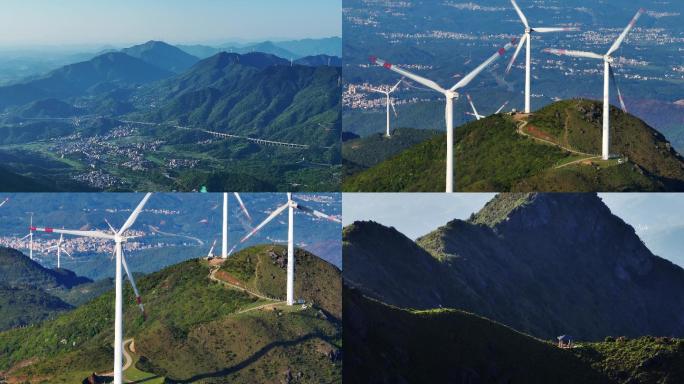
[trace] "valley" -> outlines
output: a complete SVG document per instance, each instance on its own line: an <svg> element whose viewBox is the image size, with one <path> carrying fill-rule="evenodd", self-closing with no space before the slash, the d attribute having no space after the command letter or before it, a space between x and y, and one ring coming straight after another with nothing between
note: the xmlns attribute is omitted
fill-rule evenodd
<svg viewBox="0 0 684 384"><path fill-rule="evenodd" d="M65 66L40 77L0 88L0 152L3 170L11 175L0 190L55 191L120 191L143 190L172 191L226 190L243 191L335 191L341 181L337 139L339 128L337 82L341 70L324 57L301 58L296 65L270 54L254 52L241 54L219 52L202 60L164 42L151 41L119 52L105 53L83 62ZM278 95L271 101L263 97L269 94Z"/></svg>

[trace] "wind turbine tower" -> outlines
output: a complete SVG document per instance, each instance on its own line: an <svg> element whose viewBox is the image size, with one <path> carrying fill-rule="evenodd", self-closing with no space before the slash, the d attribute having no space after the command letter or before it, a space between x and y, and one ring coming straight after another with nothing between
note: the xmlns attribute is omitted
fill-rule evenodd
<svg viewBox="0 0 684 384"><path fill-rule="evenodd" d="M604 64L603 101L602 148L602 159L607 161L610 157L610 79L613 78L613 83L615 84L619 101L623 110L626 111L626 107L619 88L616 81L612 67L614 60L612 54L617 51L629 32L634 26L645 10L642 7L636 14L604 55L591 52L566 50L562 49L545 49L544 51L552 54L559 55L582 58L588 58L602 60Z"/></svg>
<svg viewBox="0 0 684 384"><path fill-rule="evenodd" d="M255 234L259 232L262 228L287 209L288 211L288 242L287 251L288 255L286 292L288 305L294 305L295 301L294 296L295 258L294 247L294 214L295 210L299 210L315 217L329 220L334 222L341 223L341 221L335 217L326 214L303 205L292 198L292 193L287 193L287 202L276 209L262 222L256 227L241 239L240 243L244 243Z"/></svg>
<svg viewBox="0 0 684 384"><path fill-rule="evenodd" d="M541 27L531 28L525 15L514 0L510 0L515 9L525 28L524 34L521 38L514 54L506 70L506 74L509 73L524 43L526 46L525 83L525 113L527 114L531 113L531 36L533 32L540 33L560 32L569 31L577 31L577 28L565 27Z"/></svg>
<svg viewBox="0 0 684 384"><path fill-rule="evenodd" d="M228 225L228 193L223 193L223 209L222 242L222 249L221 256L224 260L229 256L231 252L229 252L228 247L229 226ZM234 195L246 217L251 221L251 217L246 207L239 194L235 191Z"/></svg>
<svg viewBox="0 0 684 384"><path fill-rule="evenodd" d="M49 233L57 233L89 238L106 239L114 242L115 246L114 250L116 263L115 272L115 308L114 341L114 365L113 370L114 384L123 384L123 367L122 363L123 353L123 291L122 268L126 270L127 276L133 287L136 297L136 301L144 314L144 308L137 287L124 258L122 244L132 237L126 236L126 232L135 222L151 195L152 194L148 192L119 230L117 231L110 225L111 233L95 230L70 230L47 228L41 228L31 227L32 232L34 230Z"/></svg>
<svg viewBox="0 0 684 384"><path fill-rule="evenodd" d="M445 113L447 142L446 161L446 174L445 187L447 193L454 192L453 157L454 136L453 113L453 102L459 98L458 90L466 86L480 73L503 55L509 49L514 45L517 39L514 39L503 47L472 71L466 75L452 87L448 89L443 88L435 82L426 78L422 77L374 56L370 56L371 63L379 65L383 67L415 81L444 95L445 97Z"/></svg>
<svg viewBox="0 0 684 384"><path fill-rule="evenodd" d="M391 95L398 87L403 80L403 78L387 91L378 88L366 87L368 90L379 93L384 94L386 97L386 137L391 137L390 128L390 106L397 117L397 113L395 108L394 101L391 97Z"/></svg>

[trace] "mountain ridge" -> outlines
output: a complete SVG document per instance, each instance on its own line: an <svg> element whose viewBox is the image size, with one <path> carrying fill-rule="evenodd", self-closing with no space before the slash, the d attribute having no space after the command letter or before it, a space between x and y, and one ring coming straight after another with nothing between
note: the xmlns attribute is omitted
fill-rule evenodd
<svg viewBox="0 0 684 384"><path fill-rule="evenodd" d="M598 102L583 100L565 100L546 106L529 117L517 114L499 114L463 125L455 130L455 178L457 191L516 191L565 192L619 191L676 191L684 189L684 160L662 135L639 119L612 107L611 112L613 135L611 150L620 157L606 161L600 160L598 153L601 125L595 116L600 107ZM415 146L345 180L343 190L348 191L443 191L443 176L446 148L445 136L441 135Z"/></svg>
<svg viewBox="0 0 684 384"><path fill-rule="evenodd" d="M413 242L397 232L375 223L356 223L344 229L345 279L373 297L406 308L433 308L446 307L463 309L503 323L521 331L546 339L567 333L584 340L599 340L608 335L642 336L648 334L667 336L684 335L684 269L652 254L635 233L633 228L617 217L594 194L501 194L468 221L454 220ZM374 237L359 234L364 231L375 233ZM635 313L630 319L625 319L623 313ZM384 276L375 281L371 276Z"/></svg>

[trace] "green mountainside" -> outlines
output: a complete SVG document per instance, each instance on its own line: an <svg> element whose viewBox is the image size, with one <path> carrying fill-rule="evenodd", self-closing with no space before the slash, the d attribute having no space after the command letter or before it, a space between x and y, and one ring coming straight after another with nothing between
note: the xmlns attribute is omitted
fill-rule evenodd
<svg viewBox="0 0 684 384"><path fill-rule="evenodd" d="M339 131L335 125L339 118L340 98L338 82L341 69L337 67L290 65L289 61L263 53L234 54L222 52L198 63L186 72L142 92L141 98L162 98L163 107L148 116L152 121L176 121L180 124L231 133L311 145L328 146L335 144L339 139Z"/></svg>
<svg viewBox="0 0 684 384"><path fill-rule="evenodd" d="M550 342L537 339L473 314L451 309L435 309L423 311L400 309L363 296L358 290L348 288L346 283L343 297L345 340L344 377L348 383L476 383L542 384L551 383L675 384L684 381L684 340L647 337L631 340L621 338L595 343L582 343L571 349L560 349Z"/></svg>
<svg viewBox="0 0 684 384"><path fill-rule="evenodd" d="M580 340L601 340L607 335L648 336L684 336L684 269L652 254L630 226L614 215L596 194L500 194L469 221L454 220L413 242L397 231L372 222L356 222L343 231L344 272L347 283L373 298L405 308L429 309L442 307L463 309L505 324L523 332L545 339L550 339L562 334L570 334Z"/></svg>
<svg viewBox="0 0 684 384"><path fill-rule="evenodd" d="M427 130L422 130L403 128L398 128L393 131L391 137L386 137L384 133L378 133L368 136L345 141L342 146L342 157L349 163L344 167L350 167L352 163L358 168L364 169L372 167L391 157L427 140L439 135L439 132Z"/></svg>
<svg viewBox="0 0 684 384"><path fill-rule="evenodd" d="M47 319L53 318L59 313L70 310L86 302L112 288L112 280L93 281L84 277L78 276L73 272L65 269L46 269L20 252L10 248L0 247L0 331L39 323Z"/></svg>
<svg viewBox="0 0 684 384"><path fill-rule="evenodd" d="M521 115L496 115L460 126L455 133L455 179L457 191L468 191L671 191L684 189L684 161L660 133L649 127L642 121L611 107L612 133L611 151L619 157L606 161L598 159L601 127L600 103L583 100L569 100L551 104L527 118ZM342 187L346 191L443 191L446 147L445 136L440 135L389 158L376 166L347 178Z"/></svg>
<svg viewBox="0 0 684 384"><path fill-rule="evenodd" d="M341 272L326 262L301 250L297 250L296 293L307 305L285 306L275 295L284 296L285 284L278 288L273 282L284 282L285 268L282 264L286 250L279 246L258 246L238 252L222 266L219 260L190 260L138 279L137 283L146 305L147 320L143 319L134 301L133 292L127 283L125 291L125 339L134 338L134 365L123 373L127 376L177 383L203 382L208 383L253 383L257 382L324 383L341 382ZM82 306L39 326L0 333L0 378L33 383L72 383L81 381L93 372L103 373L111 371L113 328L113 292L111 291Z"/></svg>

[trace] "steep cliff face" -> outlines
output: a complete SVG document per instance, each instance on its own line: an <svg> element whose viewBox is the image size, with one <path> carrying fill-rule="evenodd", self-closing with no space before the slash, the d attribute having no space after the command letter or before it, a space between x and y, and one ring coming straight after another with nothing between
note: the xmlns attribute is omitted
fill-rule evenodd
<svg viewBox="0 0 684 384"><path fill-rule="evenodd" d="M344 277L371 296L394 305L423 309L441 307L459 308L490 318L539 337L549 339L561 334L571 334L580 339L602 339L608 335L684 335L684 269L652 254L629 225L613 214L597 195L589 194L500 194L467 221L455 220L404 247L401 263L387 262L387 255L397 255L398 234L377 230L369 238L345 231ZM358 274L358 271L382 271L382 281ZM397 298L394 291L413 286L421 288ZM403 277L409 270L412 277L410 282Z"/></svg>

